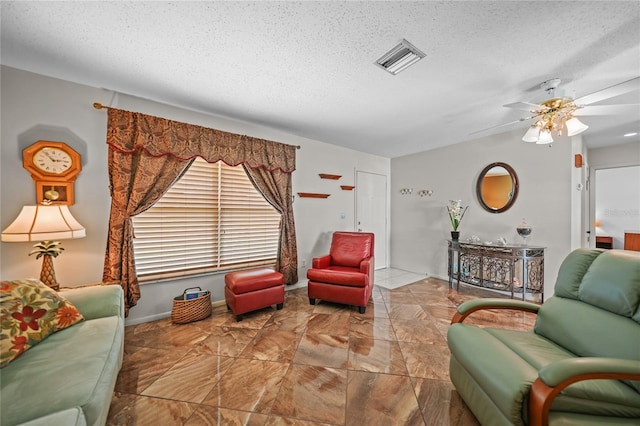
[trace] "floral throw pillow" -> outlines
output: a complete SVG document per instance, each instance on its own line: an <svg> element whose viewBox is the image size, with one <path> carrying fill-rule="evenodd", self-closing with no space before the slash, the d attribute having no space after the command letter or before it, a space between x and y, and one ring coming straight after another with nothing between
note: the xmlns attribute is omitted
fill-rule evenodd
<svg viewBox="0 0 640 426"><path fill-rule="evenodd" d="M0 298L0 320L2 329L0 337L0 368L4 367L27 350L42 341L48 336L85 319L81 313L65 298L36 279L5 281L0 282Z"/></svg>

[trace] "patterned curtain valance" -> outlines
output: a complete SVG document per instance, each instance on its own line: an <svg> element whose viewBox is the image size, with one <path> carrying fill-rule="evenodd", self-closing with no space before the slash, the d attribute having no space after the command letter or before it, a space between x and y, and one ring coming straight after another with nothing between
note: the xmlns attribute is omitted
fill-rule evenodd
<svg viewBox="0 0 640 426"><path fill-rule="evenodd" d="M107 142L111 147L123 153L131 154L143 150L153 157L170 155L183 160L188 160L198 156L211 163L221 161L233 166L243 164L253 169L262 168L270 171L279 170L290 175L295 169L295 146L223 131L128 111L109 108Z"/></svg>

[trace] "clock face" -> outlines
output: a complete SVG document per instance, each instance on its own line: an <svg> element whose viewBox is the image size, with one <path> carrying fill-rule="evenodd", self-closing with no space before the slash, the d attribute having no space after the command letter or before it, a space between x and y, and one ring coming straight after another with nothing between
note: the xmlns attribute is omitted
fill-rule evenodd
<svg viewBox="0 0 640 426"><path fill-rule="evenodd" d="M68 170L72 165L72 159L68 153L61 149L53 147L47 147L40 150L33 155L33 164L44 173L59 174Z"/></svg>

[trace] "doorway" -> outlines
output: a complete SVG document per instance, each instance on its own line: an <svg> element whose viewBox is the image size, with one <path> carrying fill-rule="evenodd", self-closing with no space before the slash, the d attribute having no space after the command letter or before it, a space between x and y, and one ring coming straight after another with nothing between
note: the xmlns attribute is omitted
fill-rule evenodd
<svg viewBox="0 0 640 426"><path fill-rule="evenodd" d="M590 246L595 248L598 242L610 242L611 246L605 248L624 249L625 232L631 231L636 232L640 231L640 166L625 166L627 167L606 168L596 169L591 183L593 187L590 210L592 214L593 220L590 226L592 233L596 238L592 239Z"/></svg>
<svg viewBox="0 0 640 426"><path fill-rule="evenodd" d="M375 245L374 249L375 261L375 269L382 269L387 267L387 244L388 240L387 235L387 217L388 213L387 196L387 176L378 174L361 171L356 171L356 202L355 227L357 231L374 233L375 237Z"/></svg>

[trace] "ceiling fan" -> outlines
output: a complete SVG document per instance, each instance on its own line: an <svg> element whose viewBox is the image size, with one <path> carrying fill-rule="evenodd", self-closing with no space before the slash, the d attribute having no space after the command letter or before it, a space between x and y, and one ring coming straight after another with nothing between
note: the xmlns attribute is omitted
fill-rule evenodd
<svg viewBox="0 0 640 426"><path fill-rule="evenodd" d="M527 111L532 115L517 120L472 133L478 133L488 130L530 120L535 120L522 138L524 142L534 142L540 144L549 144L553 142L552 132L561 135L573 136L582 133L590 127L580 121L577 117L582 116L605 115L614 115L628 112L631 107L637 108L640 104L596 105L591 104L636 90L640 87L640 76L574 99L566 95L563 90L557 89L561 82L560 78L555 78L542 82L539 87L546 92L545 100L538 103L526 102L518 102L504 105L504 107Z"/></svg>

